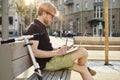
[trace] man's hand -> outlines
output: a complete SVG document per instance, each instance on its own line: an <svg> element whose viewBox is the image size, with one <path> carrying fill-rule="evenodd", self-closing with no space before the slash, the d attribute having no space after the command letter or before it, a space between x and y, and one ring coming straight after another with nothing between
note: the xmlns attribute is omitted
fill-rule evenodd
<svg viewBox="0 0 120 80"><path fill-rule="evenodd" d="M69 45L71 46L67 46L67 50L71 49L71 48L75 46L73 45Z"/></svg>
<svg viewBox="0 0 120 80"><path fill-rule="evenodd" d="M68 47L64 45L65 46L63 46L55 51L55 56L61 56L65 54L66 54L67 50Z"/></svg>

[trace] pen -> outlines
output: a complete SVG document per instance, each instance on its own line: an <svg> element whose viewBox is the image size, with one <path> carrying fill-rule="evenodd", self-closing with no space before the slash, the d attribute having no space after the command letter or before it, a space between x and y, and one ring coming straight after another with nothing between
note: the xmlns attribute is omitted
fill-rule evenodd
<svg viewBox="0 0 120 80"><path fill-rule="evenodd" d="M67 47L68 38L66 38L66 42L65 44Z"/></svg>

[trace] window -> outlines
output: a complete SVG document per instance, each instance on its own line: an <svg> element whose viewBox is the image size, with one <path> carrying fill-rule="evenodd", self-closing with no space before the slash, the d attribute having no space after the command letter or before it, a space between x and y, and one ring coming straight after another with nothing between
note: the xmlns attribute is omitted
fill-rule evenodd
<svg viewBox="0 0 120 80"><path fill-rule="evenodd" d="M113 14L112 18L115 19L115 16Z"/></svg>
<svg viewBox="0 0 120 80"><path fill-rule="evenodd" d="M113 19L113 24L115 24L115 21Z"/></svg>
<svg viewBox="0 0 120 80"><path fill-rule="evenodd" d="M94 0L94 2L103 2L103 0Z"/></svg>
<svg viewBox="0 0 120 80"><path fill-rule="evenodd" d="M80 9L80 5L78 4L76 4L76 8L78 12Z"/></svg>
<svg viewBox="0 0 120 80"><path fill-rule="evenodd" d="M67 0L64 0L65 3Z"/></svg>
<svg viewBox="0 0 120 80"><path fill-rule="evenodd" d="M86 1L85 6L85 8L88 9L88 3Z"/></svg>
<svg viewBox="0 0 120 80"><path fill-rule="evenodd" d="M13 17L9 17L9 25L13 25Z"/></svg>
<svg viewBox="0 0 120 80"><path fill-rule="evenodd" d="M94 17L97 18L102 18L103 16L103 6L94 6Z"/></svg>
<svg viewBox="0 0 120 80"><path fill-rule="evenodd" d="M13 17L9 17L9 25L13 25ZM2 25L2 17L0 17L0 25Z"/></svg>
<svg viewBox="0 0 120 80"><path fill-rule="evenodd" d="M69 6L68 9L69 13L72 13L73 11L73 6Z"/></svg>
<svg viewBox="0 0 120 80"><path fill-rule="evenodd" d="M86 22L87 21L87 17L85 17Z"/></svg>

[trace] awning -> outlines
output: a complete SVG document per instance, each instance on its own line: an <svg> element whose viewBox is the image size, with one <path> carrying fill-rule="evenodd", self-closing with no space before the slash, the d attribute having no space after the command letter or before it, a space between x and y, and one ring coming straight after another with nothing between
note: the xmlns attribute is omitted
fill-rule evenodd
<svg viewBox="0 0 120 80"><path fill-rule="evenodd" d="M96 18L98 19L94 18L96 19L92 19L87 22L90 23L95 23L100 22L104 23L104 20L102 19Z"/></svg>
<svg viewBox="0 0 120 80"><path fill-rule="evenodd" d="M93 25L98 25L100 21L101 23L102 21L103 27L104 25L104 20L102 19L92 19L87 22L87 23L92 26Z"/></svg>

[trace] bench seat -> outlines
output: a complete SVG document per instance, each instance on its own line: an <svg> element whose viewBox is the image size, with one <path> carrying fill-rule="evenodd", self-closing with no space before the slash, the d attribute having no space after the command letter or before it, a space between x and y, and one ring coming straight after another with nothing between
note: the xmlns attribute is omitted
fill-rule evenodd
<svg viewBox="0 0 120 80"><path fill-rule="evenodd" d="M43 80L70 80L71 71L66 69L63 70L55 71L50 72L52 71L47 72L49 71L44 71L43 74Z"/></svg>
<svg viewBox="0 0 120 80"><path fill-rule="evenodd" d="M71 71L66 69L62 69L64 70L52 71L42 71L42 76L43 80L70 80ZM32 67L25 71L23 73L16 77L16 80L37 80L37 77L35 73L34 72L34 68L32 65Z"/></svg>

